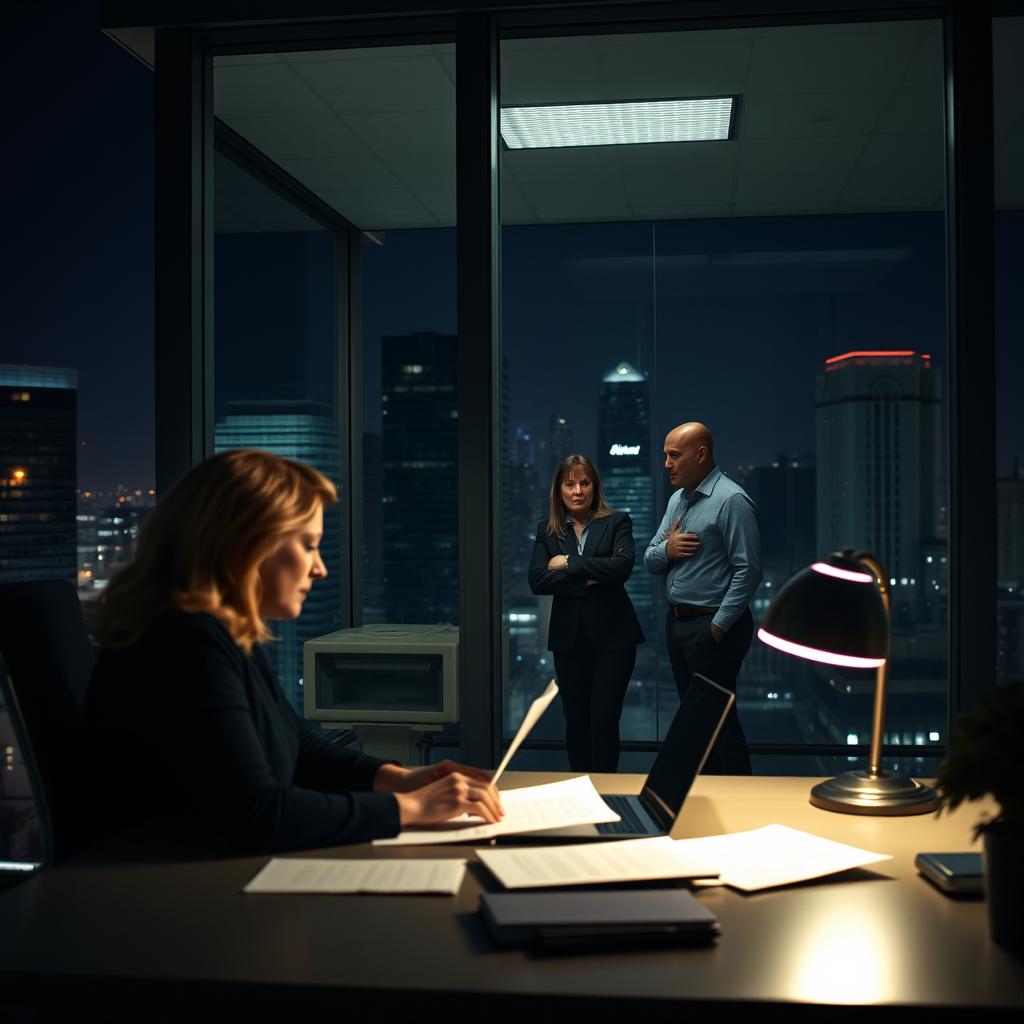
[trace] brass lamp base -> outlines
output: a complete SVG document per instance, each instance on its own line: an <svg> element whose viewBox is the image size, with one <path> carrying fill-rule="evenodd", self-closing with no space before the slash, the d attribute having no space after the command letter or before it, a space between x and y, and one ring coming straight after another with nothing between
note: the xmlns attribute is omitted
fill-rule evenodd
<svg viewBox="0 0 1024 1024"><path fill-rule="evenodd" d="M935 790L907 777L883 770L873 774L867 771L847 772L813 787L809 799L812 805L830 811L853 814L898 816L928 813L935 809L937 802Z"/></svg>

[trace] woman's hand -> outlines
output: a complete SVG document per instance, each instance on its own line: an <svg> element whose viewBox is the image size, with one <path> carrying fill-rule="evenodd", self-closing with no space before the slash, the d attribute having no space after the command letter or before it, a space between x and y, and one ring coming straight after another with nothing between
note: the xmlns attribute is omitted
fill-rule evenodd
<svg viewBox="0 0 1024 1024"><path fill-rule="evenodd" d="M568 566L568 556L563 554L559 554L554 556L548 561L548 570L565 570Z"/></svg>
<svg viewBox="0 0 1024 1024"><path fill-rule="evenodd" d="M478 817L489 823L498 822L504 814L497 789L490 782L468 776L456 771L411 792L395 792L399 808L401 826L439 824L464 813Z"/></svg>
<svg viewBox="0 0 1024 1024"><path fill-rule="evenodd" d="M474 781L489 783L491 776L489 772L446 759L436 764L410 769L393 764L382 764L374 777L373 790L377 792L401 793L414 791L455 773L459 773Z"/></svg>

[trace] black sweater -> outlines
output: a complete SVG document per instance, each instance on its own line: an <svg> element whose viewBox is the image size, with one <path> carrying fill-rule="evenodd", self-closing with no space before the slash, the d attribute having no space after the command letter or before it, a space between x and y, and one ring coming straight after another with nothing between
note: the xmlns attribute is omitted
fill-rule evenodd
<svg viewBox="0 0 1024 1024"><path fill-rule="evenodd" d="M214 616L177 610L164 611L132 648L102 650L92 677L85 710L103 771L100 812L121 827L156 819L216 852L251 853L354 843L397 834L400 826L397 802L392 795L368 792L381 760L337 746L311 731L289 706L259 645L247 657Z"/></svg>

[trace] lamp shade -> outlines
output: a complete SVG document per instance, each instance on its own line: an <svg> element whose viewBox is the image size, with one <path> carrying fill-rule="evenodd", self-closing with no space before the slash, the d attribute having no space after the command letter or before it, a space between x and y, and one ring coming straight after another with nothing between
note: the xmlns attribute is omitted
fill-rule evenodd
<svg viewBox="0 0 1024 1024"><path fill-rule="evenodd" d="M887 612L880 591L872 574L866 570L864 564L840 554L832 554L828 558L801 571L782 588L767 611L758 634L762 641L787 653L820 662L858 668L870 668L880 666L888 657L890 632Z"/></svg>

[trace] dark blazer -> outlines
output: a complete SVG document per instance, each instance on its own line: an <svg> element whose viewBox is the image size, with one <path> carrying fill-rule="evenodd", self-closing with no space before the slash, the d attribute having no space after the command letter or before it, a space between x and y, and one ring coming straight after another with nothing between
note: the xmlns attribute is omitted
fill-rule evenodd
<svg viewBox="0 0 1024 1024"><path fill-rule="evenodd" d="M549 533L547 519L539 523L529 570L529 583L533 594L553 596L547 649L557 652L570 652L575 645L581 621L596 649L608 650L643 643L645 639L634 609L623 585L633 571L635 555L631 517L620 511L591 522L582 556L578 554L574 532L568 529L564 539ZM548 570L548 561L557 554L568 555L568 569ZM598 581L588 586L587 579Z"/></svg>
<svg viewBox="0 0 1024 1024"><path fill-rule="evenodd" d="M156 823L171 834L210 852L247 853L328 846L396 835L400 827L397 803L392 795L369 792L380 760L339 746L312 732L290 707L259 644L246 656L214 616L171 609L160 614L135 646L102 650L93 674L86 703L86 716L103 770L95 788L98 810L119 827Z"/></svg>

